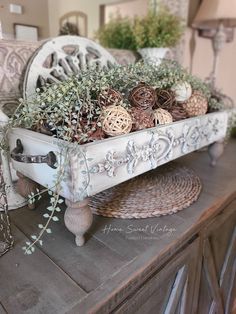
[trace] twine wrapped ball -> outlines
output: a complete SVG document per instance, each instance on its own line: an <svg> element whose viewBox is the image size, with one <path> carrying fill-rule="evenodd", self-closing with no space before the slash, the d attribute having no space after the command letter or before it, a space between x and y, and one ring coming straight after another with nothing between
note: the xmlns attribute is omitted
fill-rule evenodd
<svg viewBox="0 0 236 314"><path fill-rule="evenodd" d="M109 88L104 90L99 94L98 101L100 106L102 107L106 107L112 105L114 105L120 103L121 100L123 100L123 97L121 93L111 88Z"/></svg>
<svg viewBox="0 0 236 314"><path fill-rule="evenodd" d="M174 122L177 121L182 120L188 118L188 116L187 111L183 108L183 104L178 104L176 105L169 110L169 112L172 116Z"/></svg>
<svg viewBox="0 0 236 314"><path fill-rule="evenodd" d="M173 120L171 114L166 110L159 108L153 111L153 119L156 127L159 124L167 124L173 122Z"/></svg>
<svg viewBox="0 0 236 314"><path fill-rule="evenodd" d="M206 113L208 109L208 103L207 99L202 93L198 91L194 91L192 95L188 101L183 103L183 107L186 111L189 117L193 117L195 116L202 115L206 114Z"/></svg>
<svg viewBox="0 0 236 314"><path fill-rule="evenodd" d="M155 89L148 85L144 83L139 83L136 87L132 89L129 95L129 100L132 106L135 107L139 108L143 110L151 109L155 104L156 102L156 94Z"/></svg>
<svg viewBox="0 0 236 314"><path fill-rule="evenodd" d="M133 128L131 128L135 131L136 130L140 130L148 128L154 127L154 123L152 113L147 112L142 110L138 108L132 108L131 114L133 119Z"/></svg>
<svg viewBox="0 0 236 314"><path fill-rule="evenodd" d="M132 127L132 118L130 114L128 113L126 109L119 105L119 106L112 105L104 109L101 114L102 128L102 129L107 135L112 136L116 136L129 133L131 131Z"/></svg>
<svg viewBox="0 0 236 314"><path fill-rule="evenodd" d="M172 86L171 89L174 93L176 101L179 102L184 102L188 100L191 96L192 94L192 90L191 85L187 82L181 82Z"/></svg>
<svg viewBox="0 0 236 314"><path fill-rule="evenodd" d="M173 91L169 90L161 89L156 89L156 93L157 97L156 107L155 108L157 107L168 110L172 108L176 103L175 95Z"/></svg>

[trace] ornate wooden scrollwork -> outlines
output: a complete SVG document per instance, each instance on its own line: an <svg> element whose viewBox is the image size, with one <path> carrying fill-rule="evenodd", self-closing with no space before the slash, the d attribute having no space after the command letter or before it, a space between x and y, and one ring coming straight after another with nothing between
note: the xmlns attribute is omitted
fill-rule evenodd
<svg viewBox="0 0 236 314"><path fill-rule="evenodd" d="M32 56L27 66L23 86L23 93L24 97L28 98L34 93L36 89L41 87L48 83L50 84L59 82L65 80L71 75L77 75L84 69L92 67L110 67L117 62L115 60L110 54L110 53L99 45L89 39L77 36L59 36L43 43Z"/></svg>

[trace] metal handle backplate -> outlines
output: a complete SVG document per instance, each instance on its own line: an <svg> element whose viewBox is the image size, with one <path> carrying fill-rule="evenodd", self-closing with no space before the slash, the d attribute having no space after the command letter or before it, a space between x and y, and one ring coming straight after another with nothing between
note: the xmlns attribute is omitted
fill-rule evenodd
<svg viewBox="0 0 236 314"><path fill-rule="evenodd" d="M56 165L57 163L57 159L55 153L51 151L46 155L24 155L23 152L23 147L22 143L20 139L17 139L16 142L16 147L12 150L11 154L11 158L15 160L16 161L24 163L45 163L50 167L54 169L58 168L57 167Z"/></svg>

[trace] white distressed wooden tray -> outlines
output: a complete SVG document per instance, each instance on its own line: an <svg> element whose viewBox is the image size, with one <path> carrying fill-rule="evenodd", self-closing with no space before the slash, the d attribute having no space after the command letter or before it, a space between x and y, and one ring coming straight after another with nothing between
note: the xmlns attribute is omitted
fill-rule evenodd
<svg viewBox="0 0 236 314"><path fill-rule="evenodd" d="M68 207L65 216L65 222L67 226L76 236L76 241L77 245L82 245L84 241L83 235L90 225L92 221L91 215L86 199L95 194L157 167L170 161L208 145L224 138L226 134L228 116L228 112L217 112L180 121L166 125L161 125L154 128L144 130L83 145L76 145L77 150L72 147L71 149L68 167L68 178L63 184L61 195L66 198ZM10 149L13 150L16 146L17 139L20 139L24 148L23 155L46 155L51 151L58 155L61 147L66 145L64 141L38 133L24 129L17 128L12 130L9 136ZM57 170L50 167L44 163L39 164L35 163L26 163L18 162L13 160L13 165L15 169L43 186L53 186L53 177ZM86 230L82 232L80 227L81 219L84 221L89 220L86 227L82 224Z"/></svg>

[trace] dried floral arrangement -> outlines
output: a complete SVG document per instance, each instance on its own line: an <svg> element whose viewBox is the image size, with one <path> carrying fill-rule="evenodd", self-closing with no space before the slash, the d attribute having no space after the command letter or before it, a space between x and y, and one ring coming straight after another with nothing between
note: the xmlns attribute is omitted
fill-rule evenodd
<svg viewBox="0 0 236 314"><path fill-rule="evenodd" d="M104 128L105 121L109 124L108 117L125 115L132 127L127 127L125 132L133 130L139 116L150 120L155 116L154 111L160 108L173 114L173 121L205 113L216 109L216 100L212 97L208 85L191 75L175 62L166 60L158 67L140 62L133 65L123 66L116 66L110 69L95 70L91 69L83 71L80 75L71 77L67 80L57 84L45 86L37 90L36 94L27 101L21 99L19 106L9 123L13 127L23 127L68 141L82 144L110 136ZM148 121L146 125L153 126L152 121ZM123 134L118 132L117 134L113 132L112 136ZM222 106L219 102L218 109ZM109 110L110 105L114 107Z"/></svg>
<svg viewBox="0 0 236 314"><path fill-rule="evenodd" d="M217 99L213 98L208 85L190 74L175 62L166 60L158 67L140 62L134 65L122 66L115 66L109 69L89 69L58 84L47 85L37 90L35 94L27 100L21 99L19 106L6 127L6 132L13 127L22 127L46 134L66 141L67 145L63 144L61 148L61 158L58 162L57 174L54 179L53 186L40 190L37 185L29 192L29 204L40 198L41 194L47 192L50 198L50 203L42 217L47 221L38 225L39 232L31 236L32 242L27 241L23 249L26 254L32 254L35 250L35 244L43 245L42 237L44 233L50 234L52 231L49 225L51 221L59 221L57 214L60 210L60 204L64 202L60 197L61 184L66 175L66 169L69 158L68 152L74 149L78 154L82 154L80 148L82 144L112 136L124 134L138 130L152 127L159 124L168 123L205 113L208 111L217 110L223 106Z"/></svg>

